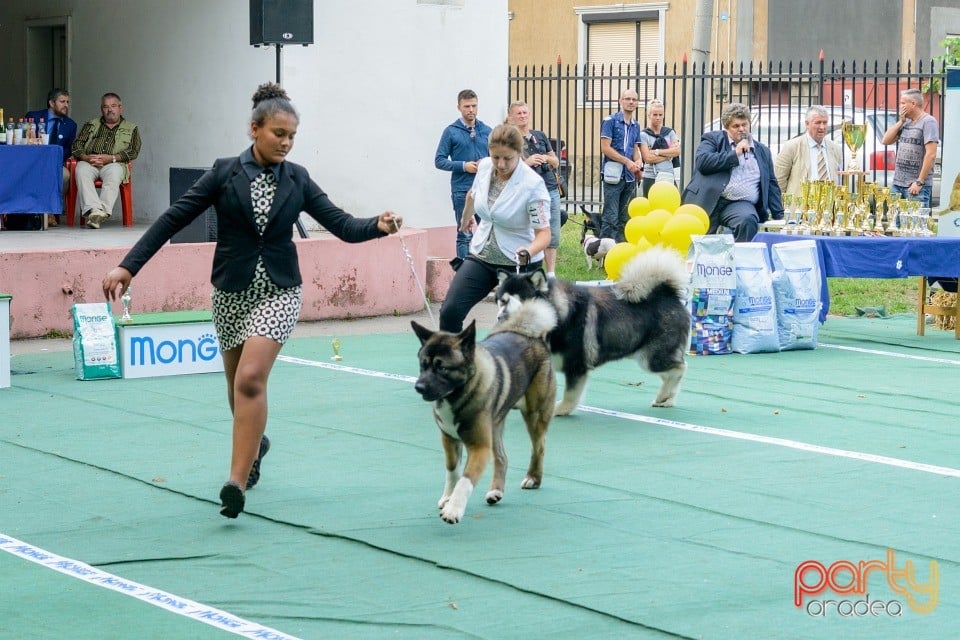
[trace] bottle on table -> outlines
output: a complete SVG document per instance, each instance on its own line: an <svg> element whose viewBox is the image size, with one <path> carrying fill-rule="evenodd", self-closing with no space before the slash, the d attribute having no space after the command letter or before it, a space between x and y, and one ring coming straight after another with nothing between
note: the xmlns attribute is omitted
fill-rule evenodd
<svg viewBox="0 0 960 640"><path fill-rule="evenodd" d="M6 129L6 144L10 145L14 145L14 131L15 127L14 122L12 116L8 121Z"/></svg>
<svg viewBox="0 0 960 640"><path fill-rule="evenodd" d="M41 117L39 120L38 131L38 143L44 145L48 144L49 139L46 127L45 119Z"/></svg>
<svg viewBox="0 0 960 640"><path fill-rule="evenodd" d="M0 108L0 144L6 144L6 127L4 117L3 118L4 113L2 108Z"/></svg>
<svg viewBox="0 0 960 640"><path fill-rule="evenodd" d="M24 123L23 118L20 118L14 131L14 144L24 144L25 142L23 137L24 129Z"/></svg>

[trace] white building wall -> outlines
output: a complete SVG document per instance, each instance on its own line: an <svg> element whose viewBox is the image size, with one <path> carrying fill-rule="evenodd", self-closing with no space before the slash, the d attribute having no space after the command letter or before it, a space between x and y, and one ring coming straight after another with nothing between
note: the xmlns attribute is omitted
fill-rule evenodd
<svg viewBox="0 0 960 640"><path fill-rule="evenodd" d="M508 32L507 0L469 0L431 3L414 0L314 0L315 45L283 48L283 81L302 117L292 161L303 164L337 204L358 215L374 215L387 208L404 215L410 226L433 227L452 225L448 175L435 169L432 161L442 129L456 118L456 93L471 87L481 96L480 118L492 125L505 115ZM6 82L0 84L0 104L12 115L41 105L25 105L26 20L69 15L71 116L79 123L99 115L99 96L107 90L122 95L126 117L140 125L144 148L135 166L135 204L137 220L154 219L169 204L169 167L209 167L217 156L235 155L246 146L250 98L258 83L275 79L275 49L249 46L249 2L245 0L9 0L0 3L0 53Z"/></svg>

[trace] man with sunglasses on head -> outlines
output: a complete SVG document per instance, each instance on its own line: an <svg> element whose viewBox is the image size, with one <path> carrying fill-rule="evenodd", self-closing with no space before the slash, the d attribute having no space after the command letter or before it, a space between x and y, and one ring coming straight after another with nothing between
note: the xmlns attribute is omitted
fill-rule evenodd
<svg viewBox="0 0 960 640"><path fill-rule="evenodd" d="M451 172L451 195L457 228L456 252L457 258L462 259L467 256L472 234L459 231L467 193L472 186L479 160L489 155L488 140L492 128L477 119L478 101L477 94L468 88L459 92L457 108L462 116L444 129L435 156L435 165L438 169Z"/></svg>

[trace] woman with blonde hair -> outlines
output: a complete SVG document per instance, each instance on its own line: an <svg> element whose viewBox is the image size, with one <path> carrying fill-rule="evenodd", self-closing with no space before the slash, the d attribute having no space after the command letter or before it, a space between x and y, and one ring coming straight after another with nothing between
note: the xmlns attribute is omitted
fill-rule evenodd
<svg viewBox="0 0 960 640"><path fill-rule="evenodd" d="M471 309L497 286L499 272L533 271L540 268L544 251L550 242L550 197L541 177L522 161L525 139L514 125L500 124L489 135L489 157L480 160L472 188L468 193L460 231L473 231L469 254L458 267L440 311L440 330L460 333L465 318Z"/></svg>
<svg viewBox="0 0 960 640"><path fill-rule="evenodd" d="M641 131L638 143L644 166L642 176L642 195L646 197L652 185L658 180L674 182L675 178L674 168L679 167L680 141L676 132L669 127L664 125L664 104L661 100L654 98L647 103L646 110L647 126Z"/></svg>

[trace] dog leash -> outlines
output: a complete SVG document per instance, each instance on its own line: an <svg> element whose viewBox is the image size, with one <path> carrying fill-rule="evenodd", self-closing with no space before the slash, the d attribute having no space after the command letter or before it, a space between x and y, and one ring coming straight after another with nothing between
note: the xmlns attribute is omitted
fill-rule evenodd
<svg viewBox="0 0 960 640"><path fill-rule="evenodd" d="M530 255L528 251L524 249L522 249L516 253L517 266L516 267L516 274L520 274L521 270L521 266L525 266L529 263Z"/></svg>
<svg viewBox="0 0 960 640"><path fill-rule="evenodd" d="M412 256L400 232L400 229L396 222L396 219L391 220L397 232L398 238L401 244L402 249L425 304L426 309L433 325L435 330L438 326L433 314L423 286L415 268Z"/></svg>

